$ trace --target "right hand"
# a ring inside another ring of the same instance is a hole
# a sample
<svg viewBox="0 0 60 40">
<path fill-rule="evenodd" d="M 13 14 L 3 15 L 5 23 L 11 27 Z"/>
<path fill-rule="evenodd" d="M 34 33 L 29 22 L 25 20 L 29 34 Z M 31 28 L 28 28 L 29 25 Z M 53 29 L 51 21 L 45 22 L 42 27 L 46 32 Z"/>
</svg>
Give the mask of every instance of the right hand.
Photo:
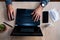
<svg viewBox="0 0 60 40">
<path fill-rule="evenodd" d="M 8 20 L 11 21 L 10 15 L 13 15 L 14 18 L 14 10 L 11 4 L 10 4 L 8 5 L 7 6 L 7 10 Z"/>
</svg>

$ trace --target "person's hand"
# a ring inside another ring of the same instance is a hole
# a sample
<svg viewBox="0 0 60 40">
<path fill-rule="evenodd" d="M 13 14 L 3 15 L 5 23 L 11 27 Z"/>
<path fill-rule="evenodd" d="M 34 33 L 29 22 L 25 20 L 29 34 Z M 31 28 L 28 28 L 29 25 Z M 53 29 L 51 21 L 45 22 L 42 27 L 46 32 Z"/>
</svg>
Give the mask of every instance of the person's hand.
<svg viewBox="0 0 60 40">
<path fill-rule="evenodd" d="M 14 16 L 14 8 L 13 10 L 12 4 L 8 4 L 10 5 L 7 5 L 7 10 L 8 20 L 11 21 L 11 16 Z"/>
<path fill-rule="evenodd" d="M 40 6 L 38 7 L 33 11 L 31 15 L 33 15 L 34 22 L 40 20 L 41 12 L 42 14 L 43 7 Z"/>
</svg>

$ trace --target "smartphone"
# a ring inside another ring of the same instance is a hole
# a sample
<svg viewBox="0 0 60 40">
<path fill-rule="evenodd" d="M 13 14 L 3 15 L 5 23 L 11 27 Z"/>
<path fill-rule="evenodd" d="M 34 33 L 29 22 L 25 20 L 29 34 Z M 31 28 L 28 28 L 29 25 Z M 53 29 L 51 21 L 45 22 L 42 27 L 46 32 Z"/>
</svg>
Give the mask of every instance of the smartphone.
<svg viewBox="0 0 60 40">
<path fill-rule="evenodd" d="M 48 11 L 43 11 L 42 16 L 42 23 L 48 23 L 49 14 Z"/>
</svg>

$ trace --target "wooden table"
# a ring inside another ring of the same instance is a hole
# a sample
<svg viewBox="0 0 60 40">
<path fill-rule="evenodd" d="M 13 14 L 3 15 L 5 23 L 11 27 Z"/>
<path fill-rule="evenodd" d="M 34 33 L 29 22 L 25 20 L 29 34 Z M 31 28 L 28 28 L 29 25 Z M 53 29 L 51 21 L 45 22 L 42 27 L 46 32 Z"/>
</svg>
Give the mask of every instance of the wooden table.
<svg viewBox="0 0 60 40">
<path fill-rule="evenodd" d="M 7 26 L 7 30 L 5 32 L 1 33 L 0 34 L 0 40 L 57 40 L 59 38 L 57 38 L 60 32 L 59 33 L 60 28 L 59 30 L 60 26 L 59 28 L 60 24 L 60 20 L 54 23 L 52 22 L 54 26 L 51 25 L 45 28 L 46 27 L 41 27 L 45 25 L 46 24 L 42 23 L 42 16 L 41 18 L 41 25 L 40 25 L 43 35 L 43 37 L 39 36 L 33 36 L 21 37 L 20 36 L 16 37 L 15 36 L 13 37 L 9 36 L 13 28 L 11 28 Z M 13 7 L 16 14 L 16 9 L 19 8 L 31 9 L 35 9 L 39 4 L 39 2 L 13 2 Z M 13 21 L 7 21 L 6 18 L 6 10 L 5 3 L 4 2 L 0 2 L 0 23 L 1 25 L 4 21 L 13 26 L 14 26 L 15 20 Z M 43 11 L 48 11 L 53 8 L 56 8 L 60 14 L 60 2 L 50 2 L 44 9 Z M 51 22 L 50 18 L 49 17 L 49 22 Z M 57 6 L 57 4 L 58 4 L 58 5 Z"/>
</svg>

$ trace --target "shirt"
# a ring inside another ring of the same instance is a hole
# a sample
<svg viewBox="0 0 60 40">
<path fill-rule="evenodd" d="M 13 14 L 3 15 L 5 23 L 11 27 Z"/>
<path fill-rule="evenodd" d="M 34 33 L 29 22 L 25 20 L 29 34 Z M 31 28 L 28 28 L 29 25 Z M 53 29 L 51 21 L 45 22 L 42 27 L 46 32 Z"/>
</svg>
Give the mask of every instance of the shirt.
<svg viewBox="0 0 60 40">
<path fill-rule="evenodd" d="M 50 0 L 40 0 L 40 2 L 44 4 L 46 6 Z M 12 4 L 12 0 L 5 0 L 6 5 Z"/>
</svg>

